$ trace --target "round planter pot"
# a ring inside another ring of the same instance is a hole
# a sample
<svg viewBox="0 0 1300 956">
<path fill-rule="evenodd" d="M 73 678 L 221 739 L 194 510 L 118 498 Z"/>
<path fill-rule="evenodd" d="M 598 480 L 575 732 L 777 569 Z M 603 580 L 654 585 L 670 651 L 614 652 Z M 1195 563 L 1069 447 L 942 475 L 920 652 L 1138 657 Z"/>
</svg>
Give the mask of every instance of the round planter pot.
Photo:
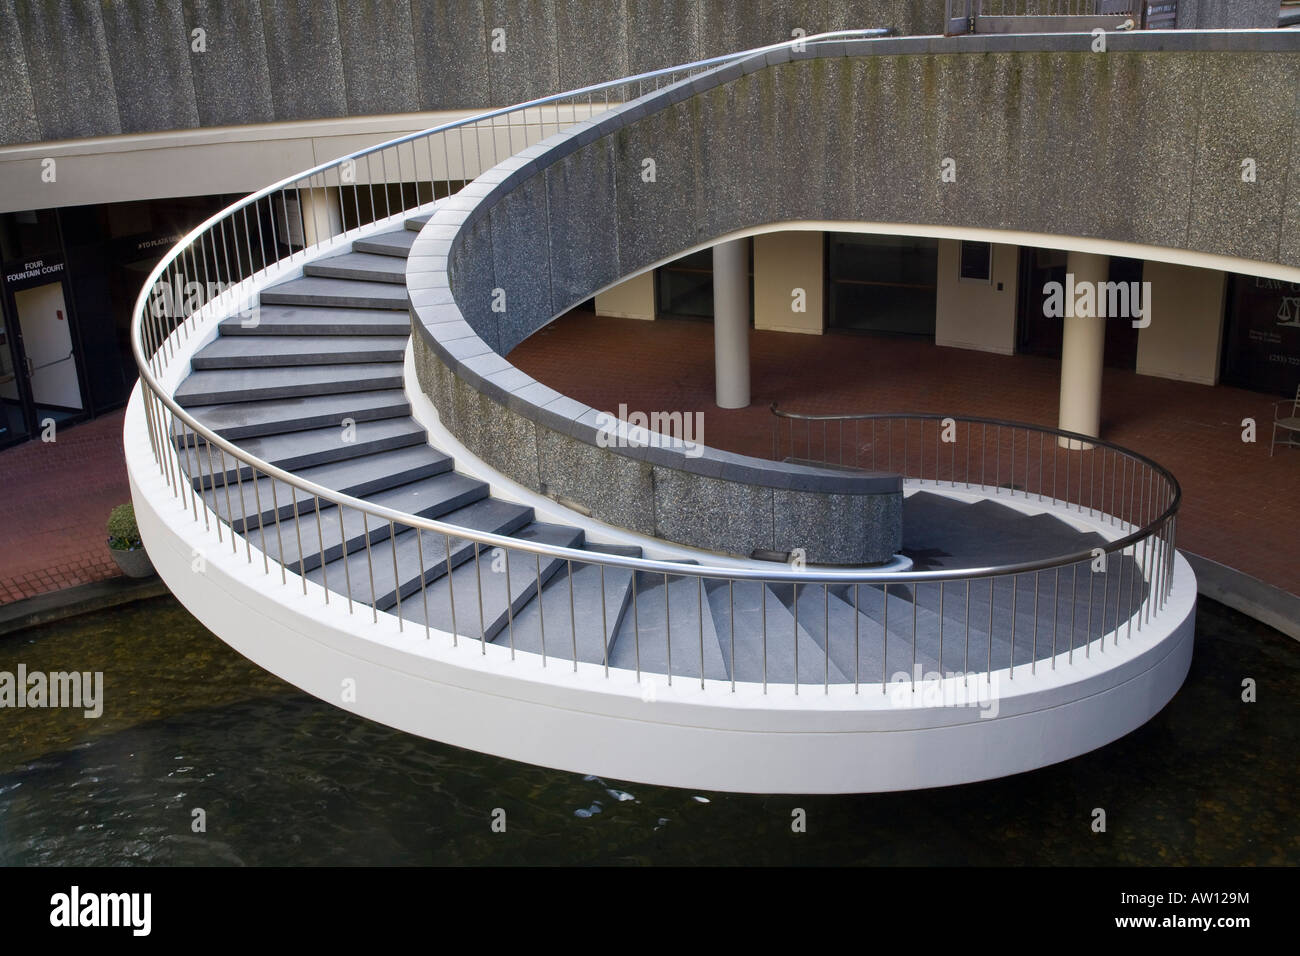
<svg viewBox="0 0 1300 956">
<path fill-rule="evenodd" d="M 110 548 L 110 554 L 125 576 L 132 578 L 141 579 L 154 576 L 156 572 L 145 549 L 142 546 L 131 550 L 121 550 Z"/>
</svg>

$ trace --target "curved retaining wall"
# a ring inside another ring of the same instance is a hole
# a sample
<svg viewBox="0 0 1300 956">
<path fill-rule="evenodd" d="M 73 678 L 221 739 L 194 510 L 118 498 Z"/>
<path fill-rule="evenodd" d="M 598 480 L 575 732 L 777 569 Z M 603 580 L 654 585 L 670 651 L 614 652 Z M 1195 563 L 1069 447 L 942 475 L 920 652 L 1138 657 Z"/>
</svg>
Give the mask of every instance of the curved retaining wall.
<svg viewBox="0 0 1300 956">
<path fill-rule="evenodd" d="M 429 335 L 413 339 L 417 376 L 445 426 L 478 457 L 517 482 L 618 527 L 707 550 L 747 556 L 757 550 L 787 552 L 800 548 L 811 563 L 851 565 L 887 563 L 902 544 L 902 483 L 900 475 L 855 473 L 765 461 L 666 438 L 652 431 L 600 418 L 602 414 L 531 379 L 489 348 L 455 312 L 455 304 L 422 308 L 425 317 L 448 316 L 448 321 L 431 323 Z"/>
</svg>

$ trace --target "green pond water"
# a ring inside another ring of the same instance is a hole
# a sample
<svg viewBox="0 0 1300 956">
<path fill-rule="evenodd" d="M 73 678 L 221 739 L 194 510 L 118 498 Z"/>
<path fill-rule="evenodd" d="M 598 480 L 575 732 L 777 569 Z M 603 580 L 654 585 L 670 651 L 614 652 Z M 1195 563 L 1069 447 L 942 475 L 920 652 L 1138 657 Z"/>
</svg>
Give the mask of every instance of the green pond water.
<svg viewBox="0 0 1300 956">
<path fill-rule="evenodd" d="M 661 788 L 546 770 L 405 735 L 323 703 L 263 672 L 215 638 L 170 597 L 56 623 L 0 639 L 0 669 L 103 671 L 105 707 L 99 720 L 68 710 L 0 709 L 0 863 L 7 864 L 828 864 L 1148 864 L 1293 865 L 1300 861 L 1300 829 L 1294 800 L 1300 778 L 1300 644 L 1208 600 L 1199 609 L 1195 656 L 1187 682 L 1171 703 L 1144 727 L 1097 752 L 1017 777 L 939 790 L 856 796 L 753 796 Z M 1107 832 L 1092 832 L 1092 811 L 1099 806 L 1107 813 Z M 1241 702 L 1244 678 L 1256 680 L 1258 702 Z M 194 808 L 206 813 L 206 833 L 191 832 Z M 795 808 L 806 811 L 807 832 L 790 829 Z M 506 811 L 506 833 L 492 832 L 493 810 Z"/>
</svg>

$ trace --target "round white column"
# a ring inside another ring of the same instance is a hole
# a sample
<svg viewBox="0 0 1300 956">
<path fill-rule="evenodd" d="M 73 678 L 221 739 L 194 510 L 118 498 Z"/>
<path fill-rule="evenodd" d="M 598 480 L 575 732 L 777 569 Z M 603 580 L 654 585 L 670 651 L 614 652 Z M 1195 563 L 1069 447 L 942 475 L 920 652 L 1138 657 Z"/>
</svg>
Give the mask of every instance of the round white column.
<svg viewBox="0 0 1300 956">
<path fill-rule="evenodd" d="M 1091 283 L 1095 291 L 1109 278 L 1109 256 L 1070 251 L 1067 258 L 1066 305 L 1063 332 L 1059 410 L 1059 428 L 1099 438 L 1102 375 L 1105 339 L 1105 318 L 1099 318 L 1095 295 L 1093 309 L 1086 315 L 1076 314 L 1074 290 L 1084 283 Z M 1061 447 L 1080 447 L 1083 443 L 1060 439 Z"/>
<path fill-rule="evenodd" d="M 748 238 L 721 243 L 713 247 L 713 268 L 716 404 L 722 408 L 742 408 L 750 405 L 749 313 Z"/>
</svg>

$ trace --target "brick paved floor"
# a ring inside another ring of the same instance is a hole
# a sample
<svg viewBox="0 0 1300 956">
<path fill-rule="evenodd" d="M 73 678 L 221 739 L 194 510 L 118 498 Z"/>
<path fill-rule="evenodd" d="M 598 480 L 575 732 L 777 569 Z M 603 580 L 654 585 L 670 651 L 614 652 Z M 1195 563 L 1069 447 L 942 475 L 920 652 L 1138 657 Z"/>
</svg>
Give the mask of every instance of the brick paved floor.
<svg viewBox="0 0 1300 956">
<path fill-rule="evenodd" d="M 901 339 L 837 334 L 819 336 L 769 332 L 754 332 L 751 347 L 752 405 L 742 410 L 720 410 L 713 405 L 712 326 L 706 323 L 609 319 L 575 311 L 529 339 L 510 355 L 513 362 L 536 378 L 593 407 L 614 412 L 622 401 L 630 410 L 704 413 L 704 442 L 730 451 L 769 457 L 772 445 L 770 402 L 803 412 L 916 411 L 991 417 L 1055 426 L 1058 407 L 1059 361 L 1034 356 L 1003 356 Z M 1285 449 L 1268 458 L 1272 397 L 1239 389 L 1196 385 L 1106 368 L 1103 383 L 1102 436 L 1156 460 L 1172 471 L 1185 491 L 1179 531 L 1179 546 L 1251 574 L 1292 593 L 1300 595 L 1300 451 Z M 1248 416 L 1259 422 L 1257 444 L 1243 444 L 1241 421 Z"/>
<path fill-rule="evenodd" d="M 124 411 L 118 410 L 87 423 L 60 429 L 54 442 L 31 441 L 0 453 L 0 577 L 0 604 L 110 577 L 120 574 L 107 549 L 105 527 L 111 507 L 130 500 L 121 436 Z"/>
</svg>

